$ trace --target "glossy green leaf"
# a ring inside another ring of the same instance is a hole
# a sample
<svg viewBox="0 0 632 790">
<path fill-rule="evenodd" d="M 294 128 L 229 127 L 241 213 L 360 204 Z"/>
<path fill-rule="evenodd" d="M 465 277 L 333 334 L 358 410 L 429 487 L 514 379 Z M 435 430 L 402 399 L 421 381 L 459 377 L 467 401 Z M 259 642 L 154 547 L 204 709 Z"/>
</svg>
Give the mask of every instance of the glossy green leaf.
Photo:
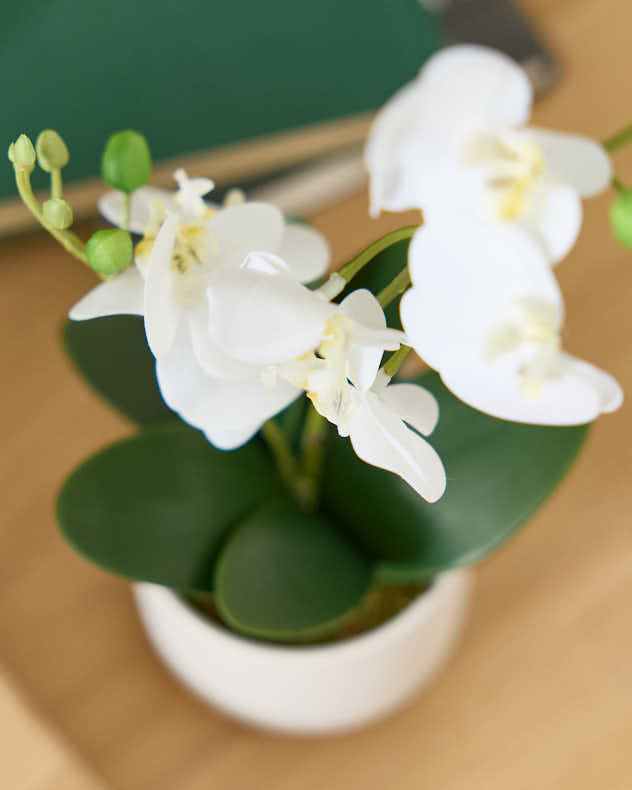
<svg viewBox="0 0 632 790">
<path fill-rule="evenodd" d="M 343 617 L 359 603 L 372 582 L 372 566 L 326 521 L 319 517 L 307 515 L 291 502 L 284 500 L 264 507 L 252 515 L 231 533 L 218 559 L 215 578 L 215 603 L 222 618 L 234 629 L 255 637 L 285 641 L 303 641 L 325 635 L 338 628 Z"/>
<path fill-rule="evenodd" d="M 430 441 L 444 460 L 448 481 L 446 494 L 437 504 L 428 504 L 399 478 L 364 464 L 356 458 L 348 441 L 332 439 L 325 469 L 324 488 L 324 506 L 331 517 L 342 523 L 364 549 L 377 559 L 379 579 L 384 582 L 401 583 L 421 580 L 449 568 L 478 561 L 509 538 L 542 503 L 565 475 L 585 439 L 587 427 L 547 427 L 524 425 L 494 419 L 468 407 L 448 392 L 434 373 L 417 380 L 435 394 L 440 403 L 440 422 Z"/>
<path fill-rule="evenodd" d="M 264 446 L 254 442 L 234 452 L 223 452 L 212 447 L 200 433 L 179 422 L 149 429 L 132 438 L 113 445 L 87 461 L 72 474 L 61 491 L 58 504 L 58 519 L 65 537 L 73 547 L 97 565 L 127 577 L 160 583 L 174 588 L 206 590 L 211 589 L 213 564 L 221 542 L 230 528 L 251 513 L 264 499 L 280 490 L 280 482 Z"/>
<path fill-rule="evenodd" d="M 141 317 L 122 315 L 83 321 L 67 321 L 63 328 L 63 341 L 68 354 L 87 382 L 102 396 L 125 415 L 137 423 L 148 424 L 176 418 L 164 403 L 158 388 L 155 375 L 155 361 L 147 345 L 143 321 Z"/>
</svg>

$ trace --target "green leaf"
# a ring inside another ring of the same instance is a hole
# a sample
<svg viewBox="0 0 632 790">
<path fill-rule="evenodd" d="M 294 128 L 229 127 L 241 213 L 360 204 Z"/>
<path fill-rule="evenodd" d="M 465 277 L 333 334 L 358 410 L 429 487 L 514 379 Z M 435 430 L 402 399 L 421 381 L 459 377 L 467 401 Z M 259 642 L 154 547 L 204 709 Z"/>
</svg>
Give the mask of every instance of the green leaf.
<svg viewBox="0 0 632 790">
<path fill-rule="evenodd" d="M 100 318 L 87 321 L 67 321 L 63 328 L 63 342 L 70 357 L 85 379 L 98 393 L 130 419 L 141 424 L 149 424 L 176 418 L 164 403 L 158 388 L 155 376 L 155 361 L 147 345 L 142 317 L 125 315 Z"/>
<path fill-rule="evenodd" d="M 285 641 L 304 641 L 322 636 L 338 628 L 344 616 L 359 604 L 372 582 L 372 566 L 333 528 L 321 518 L 307 515 L 291 502 L 285 500 L 270 504 L 253 514 L 231 533 L 218 559 L 215 577 L 215 602 L 222 618 L 233 628 L 254 637 Z"/>
<path fill-rule="evenodd" d="M 342 523 L 363 548 L 377 559 L 379 580 L 384 583 L 403 583 L 422 580 L 446 569 L 478 561 L 508 539 L 539 507 L 564 477 L 585 439 L 587 427 L 547 427 L 518 424 L 495 419 L 468 407 L 448 392 L 434 373 L 416 379 L 435 394 L 440 404 L 440 424 L 430 440 L 446 466 L 448 482 L 446 494 L 437 504 L 428 504 L 398 477 L 362 463 L 356 458 L 348 441 L 331 441 L 323 482 L 325 507 L 330 516 Z"/>
<path fill-rule="evenodd" d="M 407 257 L 410 240 L 405 239 L 392 245 L 380 253 L 356 275 L 336 301 L 339 301 L 352 291 L 361 288 L 366 288 L 376 295 L 398 275 L 407 264 Z M 399 299 L 396 299 L 385 311 L 388 327 L 402 329 L 399 315 Z"/>
<path fill-rule="evenodd" d="M 228 530 L 251 513 L 263 500 L 279 491 L 281 484 L 262 444 L 253 443 L 229 453 L 214 449 L 200 433 L 180 423 L 169 424 L 149 429 L 132 438 L 110 446 L 77 469 L 66 482 L 59 496 L 58 517 L 64 536 L 75 549 L 101 567 L 127 577 L 160 583 L 173 588 L 211 590 L 213 565 L 220 545 Z"/>
</svg>

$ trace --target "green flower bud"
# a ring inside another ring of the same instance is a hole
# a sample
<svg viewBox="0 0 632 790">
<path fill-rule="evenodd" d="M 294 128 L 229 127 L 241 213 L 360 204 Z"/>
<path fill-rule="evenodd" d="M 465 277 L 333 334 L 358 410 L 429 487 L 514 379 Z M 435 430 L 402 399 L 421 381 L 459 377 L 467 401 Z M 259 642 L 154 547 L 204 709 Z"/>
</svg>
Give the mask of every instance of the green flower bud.
<svg viewBox="0 0 632 790">
<path fill-rule="evenodd" d="M 43 203 L 42 209 L 44 220 L 50 226 L 57 230 L 64 230 L 71 226 L 73 221 L 73 213 L 71 207 L 64 199 L 58 198 L 52 198 Z"/>
<path fill-rule="evenodd" d="M 612 233 L 619 242 L 624 246 L 632 249 L 632 189 L 625 189 L 619 193 L 610 205 L 610 221 Z"/>
<path fill-rule="evenodd" d="M 96 231 L 85 246 L 89 266 L 100 275 L 110 276 L 118 274 L 126 269 L 132 261 L 133 251 L 133 245 L 131 235 L 127 231 L 117 228 Z"/>
<path fill-rule="evenodd" d="M 107 143 L 102 158 L 102 178 L 109 185 L 124 192 L 129 193 L 146 184 L 150 177 L 152 165 L 151 156 L 147 142 L 143 135 L 133 130 L 127 130 L 112 134 Z"/>
<path fill-rule="evenodd" d="M 13 163 L 15 161 L 14 158 L 14 152 L 15 144 L 12 142 L 9 147 L 8 151 L 8 155 L 9 161 Z"/>
<path fill-rule="evenodd" d="M 34 168 L 36 159 L 35 150 L 31 141 L 27 135 L 21 134 L 10 150 L 10 154 L 12 154 L 12 160 L 16 168 L 21 169 L 25 169 L 30 171 Z"/>
<path fill-rule="evenodd" d="M 60 169 L 66 166 L 69 160 L 69 153 L 65 143 L 59 134 L 50 128 L 41 132 L 37 138 L 36 147 L 38 161 L 41 168 L 47 172 Z"/>
</svg>

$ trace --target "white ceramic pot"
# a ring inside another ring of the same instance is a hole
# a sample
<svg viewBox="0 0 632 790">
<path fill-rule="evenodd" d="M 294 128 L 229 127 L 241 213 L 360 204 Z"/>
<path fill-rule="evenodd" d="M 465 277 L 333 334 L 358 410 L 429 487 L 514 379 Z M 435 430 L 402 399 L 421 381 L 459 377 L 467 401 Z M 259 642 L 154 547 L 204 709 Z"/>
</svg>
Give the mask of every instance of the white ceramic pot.
<svg viewBox="0 0 632 790">
<path fill-rule="evenodd" d="M 462 627 L 469 592 L 469 574 L 460 570 L 440 575 L 429 589 L 393 618 L 370 632 L 339 642 L 313 646 L 282 646 L 247 640 L 208 620 L 185 601 L 166 588 L 146 583 L 134 584 L 134 591 L 140 617 L 151 642 L 164 662 L 182 682 L 205 701 L 239 719 L 253 725 L 294 735 L 319 735 L 360 727 L 382 717 L 403 704 L 428 682 L 446 659 Z"/>
</svg>

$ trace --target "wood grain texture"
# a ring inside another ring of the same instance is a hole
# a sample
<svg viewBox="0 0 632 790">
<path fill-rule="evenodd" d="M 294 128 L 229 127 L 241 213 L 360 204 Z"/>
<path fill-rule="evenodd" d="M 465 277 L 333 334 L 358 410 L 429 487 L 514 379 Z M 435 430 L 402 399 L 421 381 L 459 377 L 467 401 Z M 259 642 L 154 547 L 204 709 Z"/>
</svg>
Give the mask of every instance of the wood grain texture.
<svg viewBox="0 0 632 790">
<path fill-rule="evenodd" d="M 80 459 L 131 429 L 84 388 L 61 355 L 56 334 L 63 313 L 93 282 L 90 274 L 41 235 L 5 242 L 0 253 L 0 319 L 3 354 L 0 555 L 0 663 L 13 685 L 24 692 L 41 716 L 114 790 L 251 790 L 356 790 L 439 788 L 445 790 L 628 790 L 632 785 L 630 734 L 632 730 L 632 492 L 631 407 L 600 420 L 569 479 L 518 537 L 479 569 L 469 624 L 457 653 L 435 683 L 401 714 L 367 731 L 331 739 L 291 740 L 247 730 L 203 706 L 176 685 L 151 652 L 138 625 L 127 585 L 93 568 L 71 552 L 58 535 L 53 516 L 54 496 L 63 478 Z M 629 88 L 632 7 L 627 0 L 532 0 L 523 4 L 562 57 L 566 75 L 559 89 L 536 108 L 536 124 L 580 131 L 602 138 L 630 119 Z M 565 341 L 570 350 L 616 374 L 628 393 L 632 392 L 632 255 L 616 245 L 607 228 L 608 195 L 585 203 L 585 227 L 578 245 L 559 270 L 568 310 Z M 338 263 L 403 218 L 388 216 L 374 223 L 367 218 L 365 194 L 317 216 L 316 222 L 331 238 Z M 621 175 L 632 181 L 632 151 L 616 156 Z M 41 754 L 34 730 L 28 761 Z"/>
</svg>

